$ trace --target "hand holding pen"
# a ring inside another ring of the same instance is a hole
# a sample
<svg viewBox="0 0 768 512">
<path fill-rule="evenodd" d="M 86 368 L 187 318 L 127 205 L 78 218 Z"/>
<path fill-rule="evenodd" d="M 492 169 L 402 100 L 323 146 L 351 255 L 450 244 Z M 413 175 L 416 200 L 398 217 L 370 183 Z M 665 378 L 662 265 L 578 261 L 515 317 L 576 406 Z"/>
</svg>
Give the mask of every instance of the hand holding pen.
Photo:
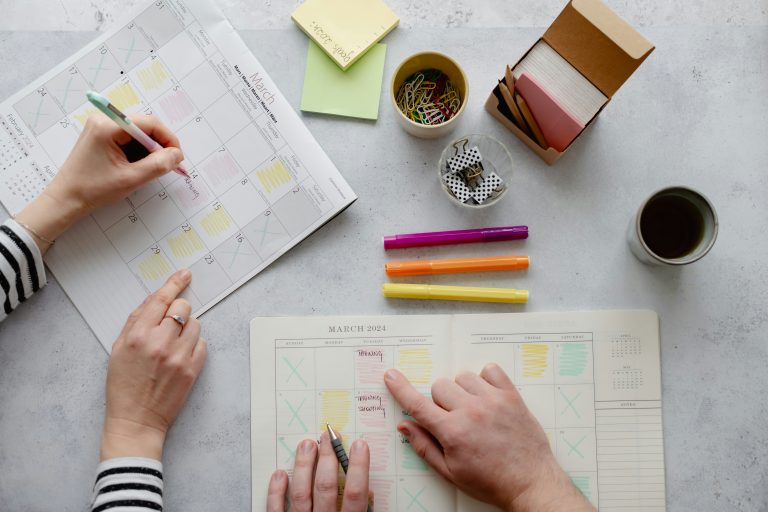
<svg viewBox="0 0 768 512">
<path fill-rule="evenodd" d="M 338 476 L 339 460 L 332 444 L 329 433 L 323 432 L 318 443 L 310 439 L 305 440 L 298 444 L 295 457 L 293 477 L 289 489 L 288 474 L 282 470 L 275 471 L 269 483 L 266 511 L 271 512 L 285 512 L 285 502 L 286 496 L 291 502 L 291 512 L 336 512 L 338 492 Z M 341 512 L 363 512 L 374 510 L 369 505 L 369 479 L 370 455 L 367 443 L 361 440 L 357 440 L 352 443 L 346 470 L 347 474 Z M 337 450 L 340 444 L 340 440 L 334 431 L 338 441 Z"/>
<path fill-rule="evenodd" d="M 42 193 L 16 217 L 35 231 L 40 250 L 44 252 L 50 247 L 51 243 L 79 220 L 91 214 L 97 209 L 123 199 L 145 184 L 177 167 L 184 158 L 179 146 L 179 141 L 156 117 L 143 115 L 132 118 L 133 125 L 165 147 L 136 161 L 130 161 L 122 148 L 132 140 L 131 136 L 106 117 L 101 115 L 89 118 L 68 158 L 60 167 L 57 174 Z"/>
<path fill-rule="evenodd" d="M 90 102 L 116 124 L 120 128 L 131 137 L 142 145 L 150 154 L 158 152 L 162 152 L 165 148 L 162 141 L 157 141 L 145 132 L 134 120 L 127 116 L 105 97 L 100 94 L 93 91 L 87 91 L 86 96 Z M 187 171 L 180 162 L 173 169 L 176 173 L 184 177 L 190 177 Z M 174 137 L 177 141 L 174 145 L 178 146 L 178 140 Z"/>
</svg>

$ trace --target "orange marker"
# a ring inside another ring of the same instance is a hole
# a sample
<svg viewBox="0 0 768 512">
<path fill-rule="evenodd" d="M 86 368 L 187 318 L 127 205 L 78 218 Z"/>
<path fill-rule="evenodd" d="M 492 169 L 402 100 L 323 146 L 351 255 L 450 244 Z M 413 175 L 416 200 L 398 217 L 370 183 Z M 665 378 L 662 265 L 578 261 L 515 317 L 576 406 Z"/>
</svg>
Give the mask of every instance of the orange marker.
<svg viewBox="0 0 768 512">
<path fill-rule="evenodd" d="M 529 256 L 490 256 L 489 257 L 431 260 L 422 260 L 393 262 L 385 264 L 385 270 L 388 276 L 405 276 L 435 274 L 498 271 L 527 269 L 529 265 Z"/>
</svg>

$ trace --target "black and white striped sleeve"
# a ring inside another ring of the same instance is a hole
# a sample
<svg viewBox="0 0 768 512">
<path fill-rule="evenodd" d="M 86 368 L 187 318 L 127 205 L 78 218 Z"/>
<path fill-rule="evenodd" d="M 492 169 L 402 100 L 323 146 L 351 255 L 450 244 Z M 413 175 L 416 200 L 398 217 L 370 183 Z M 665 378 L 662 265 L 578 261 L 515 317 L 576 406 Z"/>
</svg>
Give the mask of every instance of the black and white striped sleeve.
<svg viewBox="0 0 768 512">
<path fill-rule="evenodd" d="M 162 462 L 152 459 L 131 457 L 110 459 L 99 464 L 93 493 L 92 506 L 92 512 L 139 512 L 162 511 L 163 507 L 162 497 L 163 489 Z"/>
<path fill-rule="evenodd" d="M 17 306 L 28 298 L 46 283 L 45 271 L 41 253 L 33 238 L 26 230 L 13 220 L 9 218 L 0 228 L 0 299 L 2 303 L 0 310 L 0 321 L 4 320 Z"/>
</svg>

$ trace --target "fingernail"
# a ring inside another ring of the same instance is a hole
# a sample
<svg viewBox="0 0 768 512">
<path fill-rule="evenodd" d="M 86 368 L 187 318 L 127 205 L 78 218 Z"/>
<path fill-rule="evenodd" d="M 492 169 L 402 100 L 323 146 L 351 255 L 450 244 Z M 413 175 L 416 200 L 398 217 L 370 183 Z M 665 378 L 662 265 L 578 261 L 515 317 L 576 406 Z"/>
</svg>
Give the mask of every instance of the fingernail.
<svg viewBox="0 0 768 512">
<path fill-rule="evenodd" d="M 171 148 L 171 153 L 174 159 L 174 160 L 177 164 L 182 162 L 184 158 L 182 153 L 180 149 L 176 148 Z"/>
<path fill-rule="evenodd" d="M 390 369 L 385 372 L 384 376 L 386 381 L 395 382 L 397 379 L 397 373 L 393 370 Z"/>
<path fill-rule="evenodd" d="M 399 426 L 398 427 L 398 431 L 403 435 L 407 437 L 410 437 L 411 433 L 407 426 L 405 425 L 401 425 Z"/>
<path fill-rule="evenodd" d="M 300 447 L 300 452 L 303 454 L 307 455 L 311 453 L 313 448 L 314 444 L 312 440 L 303 440 Z"/>
<path fill-rule="evenodd" d="M 278 483 L 282 482 L 287 475 L 284 471 L 280 470 L 274 472 L 272 476 L 272 480 L 274 483 Z"/>
<path fill-rule="evenodd" d="M 350 449 L 350 455 L 353 456 L 358 452 L 364 448 L 363 445 L 364 441 L 360 440 L 357 440 L 352 443 L 352 445 Z"/>
<path fill-rule="evenodd" d="M 178 276 L 183 280 L 190 280 L 192 275 L 191 272 L 188 268 L 184 268 L 179 271 Z"/>
</svg>

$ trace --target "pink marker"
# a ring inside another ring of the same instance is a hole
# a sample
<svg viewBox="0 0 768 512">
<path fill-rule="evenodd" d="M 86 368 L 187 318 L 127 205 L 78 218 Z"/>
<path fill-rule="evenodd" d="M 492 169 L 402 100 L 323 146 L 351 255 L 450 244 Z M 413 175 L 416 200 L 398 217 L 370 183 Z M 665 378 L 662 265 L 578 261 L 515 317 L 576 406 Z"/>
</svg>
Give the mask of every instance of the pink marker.
<svg viewBox="0 0 768 512">
<path fill-rule="evenodd" d="M 392 235 L 384 237 L 384 246 L 385 250 L 402 248 L 470 243 L 501 241 L 524 239 L 528 238 L 528 226 L 509 226 L 507 227 L 496 227 L 462 230 Z"/>
<path fill-rule="evenodd" d="M 142 130 L 118 109 L 105 97 L 93 91 L 88 91 L 86 95 L 89 101 L 103 113 L 111 119 L 121 128 L 142 145 L 148 152 L 152 153 L 164 148 Z M 184 177 L 189 177 L 188 171 L 180 164 L 174 171 Z"/>
</svg>

